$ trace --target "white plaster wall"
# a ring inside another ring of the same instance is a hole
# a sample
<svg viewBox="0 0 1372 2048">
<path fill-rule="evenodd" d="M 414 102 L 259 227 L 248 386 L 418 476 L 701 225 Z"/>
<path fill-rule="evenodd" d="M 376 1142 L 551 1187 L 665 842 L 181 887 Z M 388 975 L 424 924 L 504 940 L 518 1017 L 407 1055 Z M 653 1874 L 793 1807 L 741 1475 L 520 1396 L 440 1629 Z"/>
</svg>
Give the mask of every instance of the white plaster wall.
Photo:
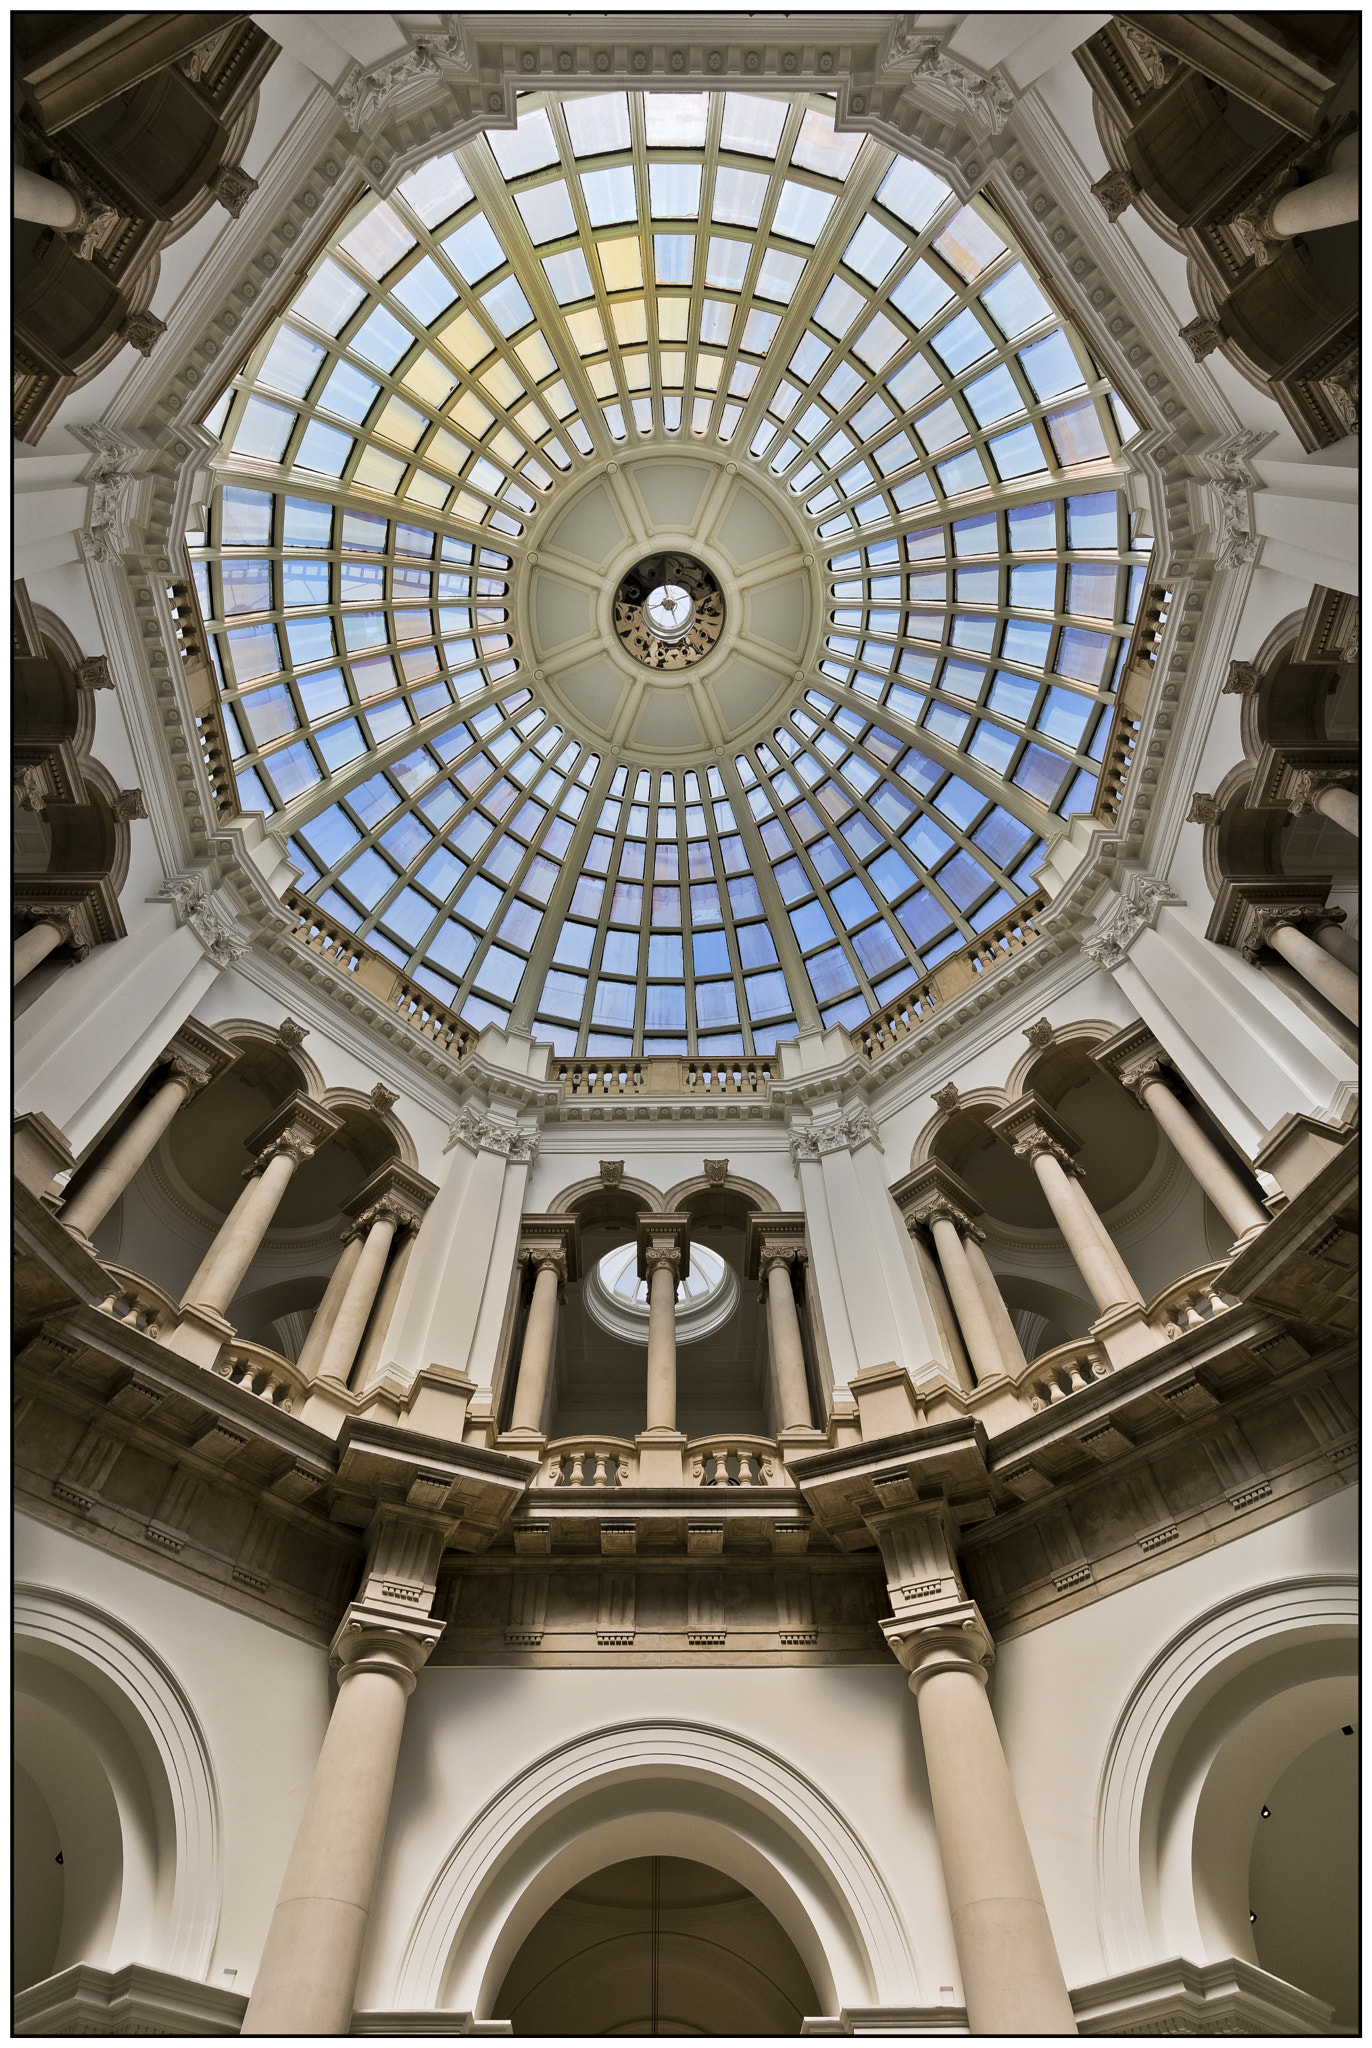
<svg viewBox="0 0 1372 2048">
<path fill-rule="evenodd" d="M 876 1863 L 898 1906 L 913 1950 L 921 1995 L 936 2004 L 942 1986 L 960 1986 L 933 1825 L 915 1707 L 902 1670 L 891 1666 L 765 1670 L 700 1668 L 534 1671 L 428 1668 L 410 1703 L 369 1940 L 357 1997 L 359 2010 L 392 2008 L 406 1943 L 431 1884 L 463 1832 L 497 1792 L 548 1752 L 586 1733 L 649 1719 L 683 1720 L 729 1731 L 765 1747 L 813 1782 L 844 1815 Z"/>
<path fill-rule="evenodd" d="M 1111 1737 L 1138 1681 L 1163 1647 L 1191 1622 L 1233 1594 L 1320 1571 L 1355 1572 L 1358 1559 L 1358 1500 L 1351 1489 L 1001 1645 L 990 1684 L 993 1704 L 1068 1984 L 1085 1985 L 1109 1974 L 1098 1926 L 1093 1884 L 1096 1800 Z"/>
<path fill-rule="evenodd" d="M 176 1676 L 201 1729 L 217 1779 L 223 1847 L 223 1901 L 219 1930 L 207 1982 L 223 1986 L 227 1969 L 237 1972 L 232 1988 L 245 1993 L 251 1983 L 333 1702 L 327 1652 L 152 1574 L 96 1546 L 20 1515 L 16 1524 L 12 1569 L 18 1582 L 53 1589 L 99 1606 L 145 1641 Z"/>
</svg>

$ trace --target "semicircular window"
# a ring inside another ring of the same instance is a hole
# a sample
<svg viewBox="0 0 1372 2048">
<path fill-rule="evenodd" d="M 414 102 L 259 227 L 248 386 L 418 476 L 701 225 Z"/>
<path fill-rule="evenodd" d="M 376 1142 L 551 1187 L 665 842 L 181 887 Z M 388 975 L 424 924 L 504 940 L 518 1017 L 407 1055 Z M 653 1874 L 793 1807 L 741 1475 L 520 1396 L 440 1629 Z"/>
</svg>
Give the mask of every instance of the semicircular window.
<svg viewBox="0 0 1372 2048">
<path fill-rule="evenodd" d="M 532 1029 L 561 1055 L 767 1054 L 799 1028 L 858 1021 L 1022 905 L 1063 821 L 1093 805 L 1149 551 L 1129 508 L 1123 447 L 1139 430 L 982 197 L 963 205 L 934 171 L 835 126 L 832 96 L 611 92 L 521 97 L 516 127 L 490 131 L 359 202 L 203 420 L 217 442 L 205 521 L 187 536 L 211 672 L 192 691 L 213 699 L 240 809 L 264 814 L 320 918 L 373 949 L 470 1024 Z M 822 614 L 788 714 L 671 773 L 614 751 L 544 703 L 517 598 L 522 564 L 557 506 L 626 450 L 713 447 L 786 503 L 812 536 Z"/>
</svg>

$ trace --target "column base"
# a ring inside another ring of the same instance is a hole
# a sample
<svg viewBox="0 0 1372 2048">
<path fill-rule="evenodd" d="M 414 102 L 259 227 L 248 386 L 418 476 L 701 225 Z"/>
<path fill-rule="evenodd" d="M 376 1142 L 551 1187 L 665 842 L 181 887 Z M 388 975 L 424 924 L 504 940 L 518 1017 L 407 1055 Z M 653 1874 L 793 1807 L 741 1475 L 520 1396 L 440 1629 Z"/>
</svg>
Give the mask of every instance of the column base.
<svg viewBox="0 0 1372 2048">
<path fill-rule="evenodd" d="M 159 1340 L 170 1350 L 207 1369 L 212 1369 L 224 1344 L 233 1340 L 237 1334 L 234 1326 L 219 1312 L 201 1305 L 183 1302 L 180 1306 L 177 1324 Z"/>
<path fill-rule="evenodd" d="M 795 1425 L 780 1432 L 776 1438 L 779 1455 L 778 1463 L 781 1469 L 773 1483 L 795 1485 L 794 1477 L 785 1469 L 791 1460 L 828 1448 L 829 1442 L 828 1432 L 803 1425 Z"/>
<path fill-rule="evenodd" d="M 495 1439 L 494 1448 L 507 1451 L 514 1455 L 526 1457 L 536 1462 L 541 1462 L 548 1440 L 543 1432 L 520 1426 L 498 1434 Z"/>
<path fill-rule="evenodd" d="M 1161 1346 L 1162 1340 L 1146 1321 L 1141 1306 L 1126 1302 L 1107 1310 L 1089 1329 L 1087 1334 L 1101 1343 L 1112 1370 L 1116 1370 L 1150 1354 Z"/>
<path fill-rule="evenodd" d="M 684 1456 L 688 1440 L 684 1434 L 666 1430 L 655 1430 L 638 1435 L 634 1440 L 638 1456 L 638 1486 L 643 1487 L 681 1487 L 684 1483 Z"/>
<path fill-rule="evenodd" d="M 468 1408 L 478 1386 L 474 1380 L 454 1368 L 433 1364 L 422 1369 L 413 1383 L 406 1421 L 408 1427 L 420 1433 L 455 1443 L 462 1443 Z"/>
<path fill-rule="evenodd" d="M 336 1437 L 345 1419 L 357 1413 L 358 1407 L 357 1399 L 343 1383 L 330 1377 L 319 1376 L 311 1384 L 299 1411 L 300 1419 L 324 1434 Z"/>
<path fill-rule="evenodd" d="M 862 1440 L 868 1443 L 888 1436 L 906 1433 L 923 1426 L 923 1405 L 907 1371 L 892 1361 L 864 1369 L 850 1379 L 849 1386 L 857 1402 Z"/>
</svg>

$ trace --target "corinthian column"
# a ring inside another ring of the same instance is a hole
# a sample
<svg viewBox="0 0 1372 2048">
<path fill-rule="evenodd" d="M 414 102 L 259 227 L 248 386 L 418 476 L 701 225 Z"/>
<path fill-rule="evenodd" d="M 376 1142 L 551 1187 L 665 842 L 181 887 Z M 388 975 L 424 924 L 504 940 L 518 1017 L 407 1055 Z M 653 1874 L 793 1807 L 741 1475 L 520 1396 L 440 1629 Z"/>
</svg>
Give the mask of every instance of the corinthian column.
<svg viewBox="0 0 1372 2048">
<path fill-rule="evenodd" d="M 960 1578 L 951 1513 L 941 1500 L 915 1504 L 916 1487 L 932 1479 L 932 1464 L 893 1474 L 889 1458 L 870 1468 L 882 1494 L 904 1492 L 907 1502 L 862 1516 L 881 1549 L 893 1617 L 880 1625 L 916 1697 L 939 1850 L 971 2033 L 1013 2036 L 1076 2033 L 1074 2017 L 1010 1774 L 986 1692 L 986 1672 L 994 1657 L 991 1636 Z M 848 1486 L 863 1476 L 864 1452 L 856 1449 L 843 1466 L 802 1487 L 821 1521 L 833 1512 L 821 1490 Z"/>
<path fill-rule="evenodd" d="M 161 1058 L 169 1073 L 102 1160 L 63 1208 L 61 1220 L 70 1232 L 87 1240 L 135 1177 L 176 1115 L 237 1058 L 239 1049 L 192 1022 L 178 1033 Z"/>
<path fill-rule="evenodd" d="M 975 1219 L 983 1210 L 969 1188 L 942 1161 L 930 1160 L 914 1170 L 890 1190 L 913 1238 L 921 1228 L 928 1231 L 977 1383 L 1016 1374 L 1025 1363 L 1009 1317 L 979 1245 Z"/>
<path fill-rule="evenodd" d="M 359 1246 L 344 1290 L 338 1298 L 314 1369 L 318 1378 L 346 1388 L 381 1288 L 396 1238 L 418 1229 L 424 1213 L 437 1191 L 433 1184 L 398 1160 L 384 1163 L 343 1206 L 345 1214 L 352 1216 Z"/>
<path fill-rule="evenodd" d="M 1085 1192 L 1072 1157 L 1081 1143 L 1033 1091 L 987 1119 L 987 1126 L 1033 1168 L 1068 1250 L 1100 1313 L 1100 1323 L 1094 1327 L 1116 1367 L 1157 1347 L 1158 1339 L 1143 1320 L 1143 1296 Z"/>
<path fill-rule="evenodd" d="M 1120 1076 L 1121 1083 L 1156 1120 L 1197 1182 L 1238 1240 L 1262 1230 L 1271 1219 L 1170 1086 L 1166 1059 L 1160 1052 L 1127 1068 Z"/>
<path fill-rule="evenodd" d="M 210 1363 L 229 1327 L 223 1317 L 263 1240 L 296 1169 L 341 1128 L 341 1121 L 300 1092 L 289 1098 L 244 1144 L 255 1162 L 245 1176 L 249 1183 L 223 1224 L 181 1303 L 181 1320 L 165 1340 L 170 1348 L 204 1363 Z"/>
<path fill-rule="evenodd" d="M 882 1623 L 889 1643 L 908 1674 L 917 1705 L 940 1854 L 971 2033 L 975 2035 L 1074 2035 L 1076 2024 L 1019 1808 L 986 1690 L 986 1675 L 995 1650 L 976 1606 L 969 1601 L 925 1624 Z"/>
<path fill-rule="evenodd" d="M 1268 906 L 1255 913 L 1241 948 L 1244 958 L 1256 965 L 1267 947 L 1287 961 L 1314 990 L 1357 1027 L 1359 1023 L 1360 1001 L 1359 977 L 1300 928 L 1314 916 L 1326 925 L 1332 922 L 1331 912 L 1313 912 L 1306 906 Z"/>
<path fill-rule="evenodd" d="M 645 1435 L 637 1441 L 652 1450 L 655 1440 L 666 1456 L 652 1460 L 648 1478 L 640 1456 L 640 1481 L 645 1484 L 680 1484 L 680 1450 L 685 1440 L 677 1432 L 675 1306 L 678 1283 L 689 1271 L 690 1216 L 650 1214 L 638 1217 L 638 1273 L 649 1285 L 649 1311 Z"/>
</svg>

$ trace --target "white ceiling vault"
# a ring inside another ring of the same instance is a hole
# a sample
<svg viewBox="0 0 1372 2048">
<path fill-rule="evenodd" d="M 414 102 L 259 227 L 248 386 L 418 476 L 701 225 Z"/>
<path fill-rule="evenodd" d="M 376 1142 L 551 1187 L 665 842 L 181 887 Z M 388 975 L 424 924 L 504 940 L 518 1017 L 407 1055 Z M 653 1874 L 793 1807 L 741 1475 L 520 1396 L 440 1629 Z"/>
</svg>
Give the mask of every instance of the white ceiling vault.
<svg viewBox="0 0 1372 2048">
<path fill-rule="evenodd" d="M 291 869 L 322 908 L 473 1022 L 533 1029 L 563 1052 L 766 1052 L 797 1029 L 857 1021 L 1025 898 L 1050 844 L 1088 801 L 1154 520 L 1163 574 L 1194 546 L 1190 498 L 1167 485 L 1207 420 L 1202 379 L 1133 285 L 1122 286 L 1080 167 L 1055 155 L 1032 88 L 1097 18 L 767 16 L 763 42 L 739 40 L 745 16 L 661 18 L 648 45 L 625 41 L 623 16 L 263 16 L 286 52 L 284 78 L 317 81 L 260 169 L 261 197 L 195 277 L 166 350 L 130 376 L 97 458 L 120 527 L 87 553 L 112 641 L 154 633 L 155 742 L 180 722 L 197 753 L 168 571 L 189 534 L 243 816 L 214 818 L 193 775 L 163 770 L 185 813 L 186 861 L 221 861 L 249 925 L 275 931 Z M 609 631 L 616 580 L 645 547 L 693 549 L 725 591 L 725 630 L 685 682 L 649 677 Z M 1155 794 L 1151 768 L 1126 832 L 1075 872 L 1056 919 L 1142 844 Z M 784 536 L 771 558 L 737 559 L 730 505 Z M 607 551 L 577 514 L 599 494 L 615 531 Z M 1213 571 L 1190 567 L 1188 644 Z M 1181 681 L 1193 646 L 1165 650 Z"/>
</svg>

